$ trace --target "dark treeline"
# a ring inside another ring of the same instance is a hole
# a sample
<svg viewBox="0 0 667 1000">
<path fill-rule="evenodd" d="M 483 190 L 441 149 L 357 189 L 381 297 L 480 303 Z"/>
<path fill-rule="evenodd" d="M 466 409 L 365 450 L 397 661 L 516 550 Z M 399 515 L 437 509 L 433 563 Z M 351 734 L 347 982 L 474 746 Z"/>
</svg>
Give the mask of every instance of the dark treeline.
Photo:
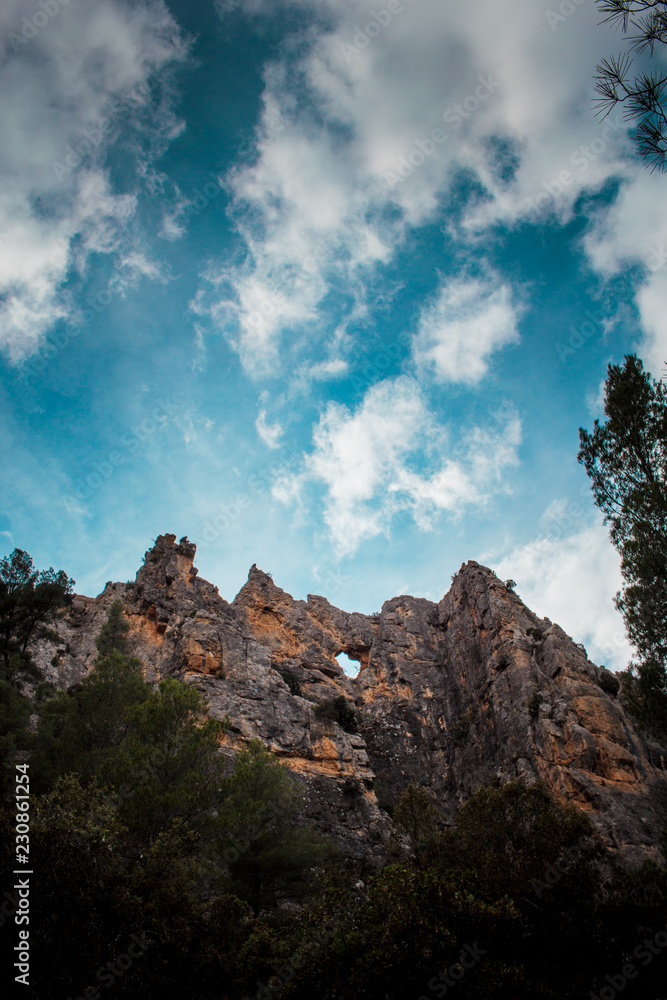
<svg viewBox="0 0 667 1000">
<path fill-rule="evenodd" d="M 454 828 L 443 828 L 439 810 L 424 789 L 409 786 L 394 813 L 395 837 L 387 867 L 373 873 L 344 857 L 303 819 L 303 787 L 257 742 L 237 755 L 232 773 L 219 745 L 225 726 L 205 718 L 205 706 L 195 688 L 171 678 L 154 688 L 144 683 L 140 662 L 124 655 L 125 625 L 117 603 L 97 642 L 100 653 L 94 672 L 64 694 L 43 685 L 32 705 L 8 677 L 1 682 L 4 783 L 2 835 L 7 893 L 2 932 L 5 982 L 13 978 L 11 951 L 15 937 L 11 897 L 14 844 L 13 772 L 16 761 L 29 763 L 31 810 L 30 996 L 43 1000 L 101 996 L 225 1000 L 257 997 L 402 1000 L 453 996 L 485 1000 L 611 996 L 623 984 L 623 997 L 661 998 L 667 963 L 667 869 L 652 862 L 633 872 L 613 871 L 606 851 L 583 812 L 559 807 L 544 788 L 516 783 L 482 789 L 461 809 Z"/>
</svg>

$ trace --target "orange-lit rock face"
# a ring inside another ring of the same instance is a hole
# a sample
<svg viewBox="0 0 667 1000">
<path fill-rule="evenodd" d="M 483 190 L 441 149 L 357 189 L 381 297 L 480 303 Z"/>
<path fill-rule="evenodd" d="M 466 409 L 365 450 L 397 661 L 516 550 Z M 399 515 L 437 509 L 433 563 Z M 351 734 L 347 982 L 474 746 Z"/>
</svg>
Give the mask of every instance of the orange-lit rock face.
<svg viewBox="0 0 667 1000">
<path fill-rule="evenodd" d="M 96 600 L 77 597 L 61 631 L 68 647 L 44 647 L 42 662 L 49 676 L 64 687 L 93 666 L 96 639 L 112 600 L 120 596 L 130 625 L 130 651 L 142 659 L 149 682 L 174 674 L 198 686 L 207 698 L 211 717 L 232 720 L 223 745 L 230 754 L 259 737 L 305 784 L 308 807 L 320 827 L 334 836 L 352 855 L 381 858 L 390 825 L 373 792 L 380 785 L 383 801 L 395 803 L 410 781 L 429 787 L 448 818 L 477 787 L 497 775 L 503 780 L 545 781 L 559 801 L 585 809 L 609 843 L 633 862 L 656 855 L 660 831 L 667 816 L 666 750 L 644 743 L 618 702 L 599 687 L 599 670 L 558 626 L 538 618 L 487 569 L 473 562 L 464 565 L 440 603 L 404 596 L 387 601 L 378 616 L 345 613 L 317 595 L 296 602 L 255 566 L 231 606 L 194 569 L 195 545 L 168 535 L 159 537 L 133 583 L 109 585 Z M 342 696 L 357 711 L 358 733 L 345 732 L 337 722 L 317 716 L 316 703 Z M 346 676 L 335 658 L 343 650 L 362 666 L 356 679 Z"/>
</svg>

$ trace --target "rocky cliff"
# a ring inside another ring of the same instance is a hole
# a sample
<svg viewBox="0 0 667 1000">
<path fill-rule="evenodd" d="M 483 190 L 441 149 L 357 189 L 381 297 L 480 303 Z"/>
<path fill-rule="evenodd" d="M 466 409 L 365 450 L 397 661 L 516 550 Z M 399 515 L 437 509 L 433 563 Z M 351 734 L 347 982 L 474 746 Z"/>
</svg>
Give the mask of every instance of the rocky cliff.
<svg viewBox="0 0 667 1000">
<path fill-rule="evenodd" d="M 247 582 L 231 604 L 221 598 L 216 587 L 198 577 L 194 567 L 195 545 L 165 534 L 147 554 L 134 582 L 109 584 L 97 599 L 77 596 L 59 627 L 60 645 L 42 644 L 37 657 L 47 676 L 61 688 L 77 681 L 94 665 L 95 641 L 113 600 L 121 599 L 130 627 L 130 650 L 143 661 L 148 682 L 172 675 L 196 685 L 208 699 L 211 716 L 231 719 L 223 750 L 231 756 L 250 739 L 257 736 L 302 780 L 309 815 L 353 856 L 382 860 L 391 826 L 388 811 L 411 781 L 428 787 L 449 819 L 478 786 L 492 779 L 544 780 L 561 803 L 572 803 L 587 812 L 609 845 L 631 864 L 658 855 L 659 832 L 667 819 L 667 751 L 641 738 L 618 700 L 601 689 L 602 672 L 558 625 L 535 616 L 490 570 L 472 561 L 463 566 L 439 604 L 403 595 L 386 602 L 378 616 L 343 612 L 318 595 L 299 602 L 275 585 L 271 577 L 252 566 Z M 343 696 L 357 713 L 356 733 L 316 714 L 316 703 Z M 335 658 L 342 651 L 361 664 L 357 678 L 346 676 Z"/>
</svg>

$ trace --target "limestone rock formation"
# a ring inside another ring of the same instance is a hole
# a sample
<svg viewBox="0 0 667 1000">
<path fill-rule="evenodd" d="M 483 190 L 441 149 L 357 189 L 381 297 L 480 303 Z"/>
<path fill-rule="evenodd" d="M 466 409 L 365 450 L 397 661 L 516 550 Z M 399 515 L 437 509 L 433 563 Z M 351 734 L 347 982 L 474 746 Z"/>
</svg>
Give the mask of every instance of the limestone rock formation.
<svg viewBox="0 0 667 1000">
<path fill-rule="evenodd" d="M 223 749 L 230 755 L 257 736 L 301 778 L 309 815 L 351 855 L 375 862 L 384 858 L 391 824 L 387 813 L 411 781 L 428 787 L 449 819 L 478 786 L 494 778 L 544 781 L 561 803 L 572 803 L 586 811 L 611 847 L 630 864 L 658 855 L 659 832 L 667 819 L 667 751 L 641 738 L 618 700 L 600 687 L 602 672 L 558 625 L 537 617 L 490 570 L 472 561 L 463 566 L 439 604 L 403 595 L 386 602 L 378 616 L 342 612 L 319 595 L 296 601 L 253 565 L 246 583 L 231 605 L 194 568 L 195 545 L 167 534 L 158 538 L 132 584 L 109 584 L 97 599 L 77 596 L 59 628 L 62 645 L 42 644 L 37 657 L 50 680 L 64 688 L 84 676 L 96 657 L 95 641 L 113 599 L 121 599 L 130 627 L 130 651 L 141 658 L 148 682 L 174 675 L 198 686 L 208 700 L 210 716 L 232 720 Z M 357 713 L 357 732 L 346 732 L 338 723 L 317 714 L 317 702 L 343 697 Z M 361 664 L 357 678 L 346 676 L 335 658 L 342 651 Z"/>
</svg>

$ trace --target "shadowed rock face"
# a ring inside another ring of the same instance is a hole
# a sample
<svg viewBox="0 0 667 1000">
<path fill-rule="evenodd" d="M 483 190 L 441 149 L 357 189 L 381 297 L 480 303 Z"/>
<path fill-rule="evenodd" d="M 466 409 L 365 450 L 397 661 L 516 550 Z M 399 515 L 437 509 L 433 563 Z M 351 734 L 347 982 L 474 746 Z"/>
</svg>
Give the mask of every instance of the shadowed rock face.
<svg viewBox="0 0 667 1000">
<path fill-rule="evenodd" d="M 43 644 L 37 658 L 50 680 L 65 688 L 92 667 L 96 654 L 95 641 L 113 599 L 121 599 L 130 627 L 130 651 L 142 659 L 148 682 L 174 675 L 198 686 L 209 701 L 210 716 L 232 720 L 223 749 L 231 755 L 253 737 L 259 737 L 303 782 L 308 814 L 352 856 L 382 860 L 391 823 L 381 806 L 395 804 L 410 781 L 429 788 L 449 818 L 477 787 L 497 775 L 503 780 L 544 781 L 561 803 L 572 803 L 586 811 L 611 847 L 629 864 L 657 856 L 660 831 L 667 818 L 667 751 L 640 738 L 619 702 L 599 687 L 600 671 L 558 626 L 536 616 L 488 569 L 472 561 L 462 566 L 447 594 L 438 604 L 404 595 L 385 602 L 379 617 L 345 613 L 317 595 L 297 602 L 254 566 L 232 605 L 221 598 L 216 587 L 198 577 L 193 564 L 196 546 L 166 534 L 149 551 L 134 583 L 108 585 L 97 599 L 77 597 L 59 629 L 63 645 Z M 357 709 L 358 733 L 351 733 L 315 714 L 315 703 L 343 695 Z M 335 657 L 342 651 L 361 663 L 360 675 L 353 679 L 344 674 Z"/>
</svg>

